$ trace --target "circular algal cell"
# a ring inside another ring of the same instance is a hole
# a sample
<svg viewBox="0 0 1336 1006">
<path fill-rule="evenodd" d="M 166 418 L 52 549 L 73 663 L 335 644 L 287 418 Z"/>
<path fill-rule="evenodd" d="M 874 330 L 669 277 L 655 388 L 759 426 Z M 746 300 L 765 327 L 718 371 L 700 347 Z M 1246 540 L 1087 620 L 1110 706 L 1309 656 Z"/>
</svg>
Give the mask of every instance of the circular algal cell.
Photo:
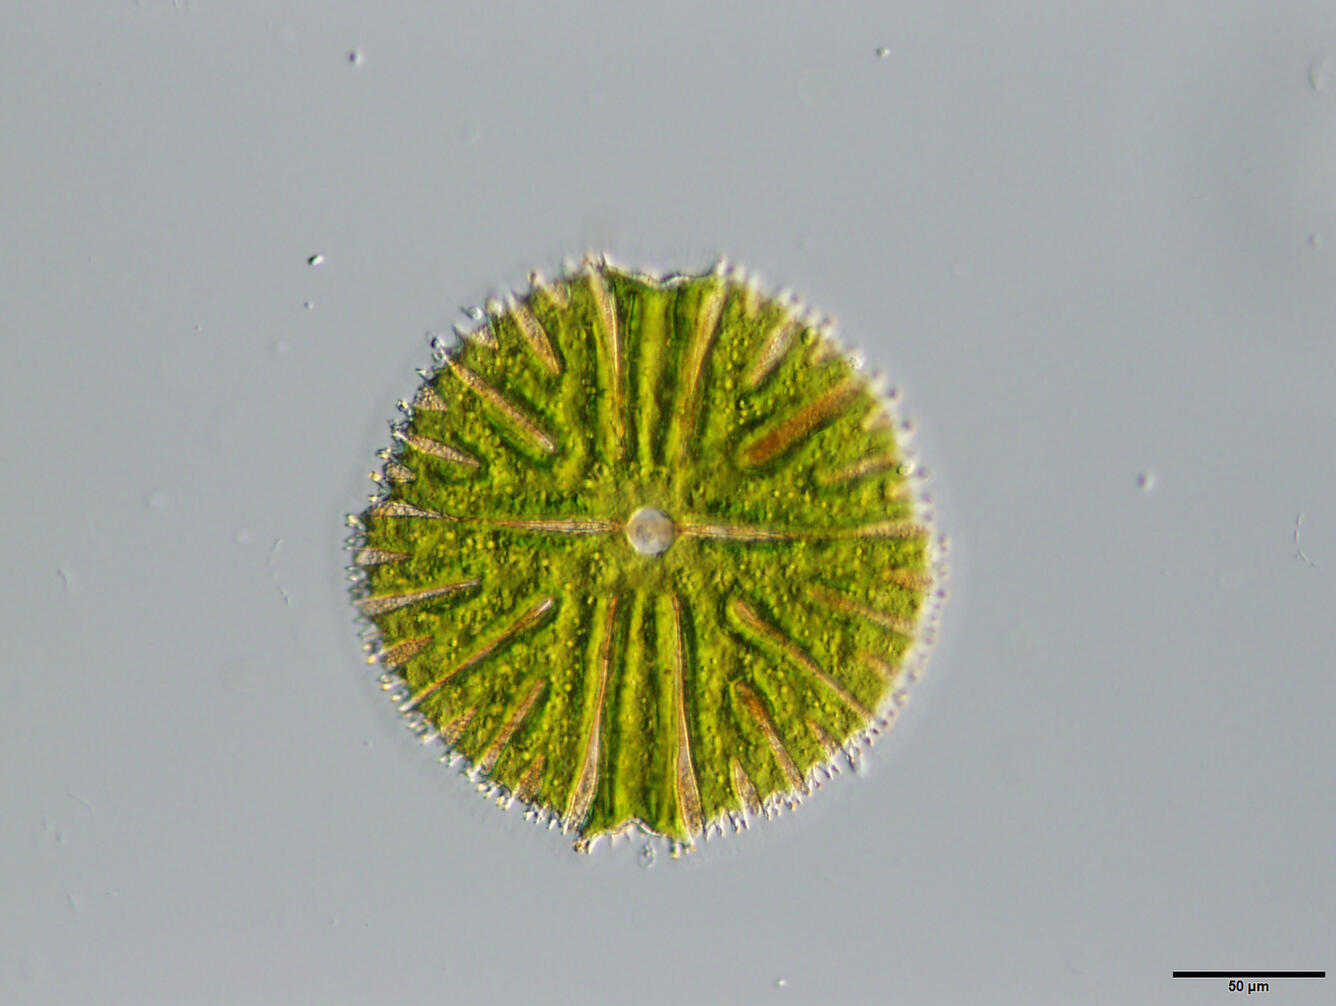
<svg viewBox="0 0 1336 1006">
<path fill-rule="evenodd" d="M 657 278 L 587 259 L 584 267 L 550 283 L 536 276 L 527 297 L 488 305 L 480 326 L 442 354 L 410 402 L 377 478 L 383 490 L 354 522 L 360 611 L 374 624 L 373 659 L 420 734 L 440 738 L 502 804 L 517 798 L 548 821 L 559 820 L 584 848 L 596 836 L 637 828 L 688 846 L 709 827 L 794 802 L 823 774 L 854 754 L 893 719 L 922 658 L 940 569 L 911 466 L 888 406 L 820 322 L 732 270 Z"/>
</svg>

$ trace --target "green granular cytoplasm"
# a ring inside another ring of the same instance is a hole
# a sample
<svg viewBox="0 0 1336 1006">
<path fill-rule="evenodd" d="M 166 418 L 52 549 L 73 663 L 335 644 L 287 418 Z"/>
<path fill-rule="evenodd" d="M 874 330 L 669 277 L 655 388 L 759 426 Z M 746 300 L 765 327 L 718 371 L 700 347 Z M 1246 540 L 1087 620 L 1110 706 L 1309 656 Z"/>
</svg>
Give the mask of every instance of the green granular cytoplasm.
<svg viewBox="0 0 1336 1006">
<path fill-rule="evenodd" d="M 484 323 L 442 356 L 415 395 L 375 478 L 383 490 L 353 523 L 358 605 L 374 626 L 373 655 L 404 712 L 450 747 L 503 803 L 514 798 L 575 834 L 577 845 L 634 828 L 688 845 L 714 823 L 752 813 L 805 792 L 814 772 L 859 746 L 893 718 L 928 631 L 928 602 L 937 592 L 934 546 L 888 406 L 819 322 L 732 271 L 657 278 L 592 260 L 551 283 L 537 277 L 524 299 L 489 303 Z"/>
</svg>

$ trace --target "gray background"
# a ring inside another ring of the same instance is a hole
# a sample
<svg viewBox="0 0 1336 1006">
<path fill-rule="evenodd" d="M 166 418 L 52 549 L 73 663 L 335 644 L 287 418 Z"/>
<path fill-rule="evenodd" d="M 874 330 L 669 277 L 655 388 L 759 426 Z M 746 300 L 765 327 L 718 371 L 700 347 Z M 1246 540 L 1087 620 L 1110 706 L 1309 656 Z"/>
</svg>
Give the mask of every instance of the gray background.
<svg viewBox="0 0 1336 1006">
<path fill-rule="evenodd" d="M 1171 983 L 1173 968 L 1329 968 L 1336 929 L 1333 618 L 1336 607 L 1336 6 L 1313 3 L 956 4 L 347 4 L 127 2 L 6 5 L 0 37 L 0 409 L 6 491 L 0 719 L 0 1002 L 1048 1003 L 1214 1002 L 1224 982 Z M 637 840 L 576 857 L 564 839 L 492 808 L 405 731 L 363 661 L 346 593 L 343 515 L 362 506 L 387 422 L 459 309 L 591 247 L 648 267 L 702 268 L 721 252 L 805 293 L 902 391 L 953 549 L 950 599 L 927 676 L 863 778 L 845 774 L 797 813 L 644 869 Z M 1277 1001 L 1318 1002 L 1331 986 L 1272 983 Z"/>
</svg>

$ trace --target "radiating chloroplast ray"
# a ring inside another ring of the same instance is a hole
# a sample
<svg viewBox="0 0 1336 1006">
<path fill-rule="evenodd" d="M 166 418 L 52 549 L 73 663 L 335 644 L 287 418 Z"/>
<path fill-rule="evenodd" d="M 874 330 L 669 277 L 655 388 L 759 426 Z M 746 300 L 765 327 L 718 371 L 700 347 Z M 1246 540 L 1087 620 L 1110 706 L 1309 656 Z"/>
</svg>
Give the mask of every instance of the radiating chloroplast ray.
<svg viewBox="0 0 1336 1006">
<path fill-rule="evenodd" d="M 371 648 L 403 712 L 454 750 L 503 802 L 517 798 L 574 834 L 577 844 L 633 828 L 689 844 L 722 819 L 739 820 L 807 792 L 817 772 L 863 744 L 894 716 L 928 641 L 941 567 L 901 436 L 884 400 L 814 319 L 733 271 L 656 278 L 588 259 L 583 267 L 549 283 L 536 276 L 527 296 L 488 303 L 484 324 L 443 357 L 410 399 L 376 478 L 383 490 L 355 521 L 354 563 L 361 573 L 357 603 L 378 637 Z"/>
</svg>

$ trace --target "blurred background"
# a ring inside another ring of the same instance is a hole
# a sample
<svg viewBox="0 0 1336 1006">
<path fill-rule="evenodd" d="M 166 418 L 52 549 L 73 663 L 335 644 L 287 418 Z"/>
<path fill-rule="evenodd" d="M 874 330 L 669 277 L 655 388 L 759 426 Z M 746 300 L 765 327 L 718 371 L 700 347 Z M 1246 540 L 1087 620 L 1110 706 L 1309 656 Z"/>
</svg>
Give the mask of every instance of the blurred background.
<svg viewBox="0 0 1336 1006">
<path fill-rule="evenodd" d="M 1173 969 L 1327 969 L 1336 932 L 1333 612 L 1336 596 L 1336 8 L 1328 2 L 862 4 L 123 2 L 8 5 L 0 43 L 0 459 L 9 478 L 0 619 L 0 1001 L 8 1003 L 1187 1003 L 1219 1001 L 1225 981 L 1171 981 Z M 724 254 L 836 316 L 840 334 L 900 391 L 953 553 L 939 645 L 907 709 L 859 777 L 846 772 L 798 810 L 675 860 L 627 840 L 577 857 L 566 838 L 494 809 L 405 730 L 365 663 L 347 593 L 344 515 L 363 506 L 388 423 L 430 359 L 427 332 L 448 330 L 466 308 L 589 249 L 644 268 L 699 270 Z M 1323 981 L 1270 983 L 1287 1003 L 1331 1001 Z"/>
</svg>

